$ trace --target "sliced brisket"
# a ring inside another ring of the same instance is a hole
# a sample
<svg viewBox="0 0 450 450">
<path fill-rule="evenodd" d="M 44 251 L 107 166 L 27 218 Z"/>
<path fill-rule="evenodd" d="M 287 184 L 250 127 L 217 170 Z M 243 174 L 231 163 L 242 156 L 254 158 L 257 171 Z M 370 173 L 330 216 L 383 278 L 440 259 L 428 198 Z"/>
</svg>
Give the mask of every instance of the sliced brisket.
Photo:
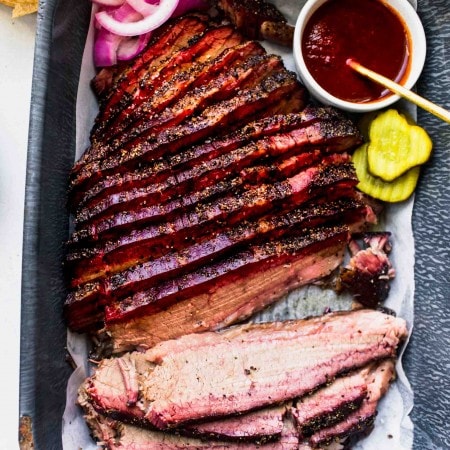
<svg viewBox="0 0 450 450">
<path fill-rule="evenodd" d="M 111 396 L 111 368 L 117 365 L 121 358 L 128 360 L 126 364 L 144 364 L 138 371 L 143 374 L 138 383 L 128 382 L 137 385 L 139 401 L 134 406 L 144 412 L 144 417 L 155 427 L 164 429 L 207 418 L 226 416 L 242 413 L 302 396 L 336 376 L 379 359 L 396 357 L 398 347 L 407 334 L 405 321 L 377 311 L 367 310 L 357 310 L 352 312 L 334 313 L 307 320 L 238 326 L 219 333 L 207 333 L 186 335 L 178 339 L 163 342 L 143 353 L 126 354 L 122 357 L 102 360 L 93 376 L 86 381 L 86 390 L 95 408 L 109 415 L 114 411 L 117 396 Z M 362 407 L 375 405 L 387 387 L 387 383 L 381 383 L 377 381 L 369 386 L 369 397 Z M 385 369 L 379 376 L 384 380 L 392 378 L 392 371 L 387 378 Z M 312 440 L 316 443 L 320 439 L 313 434 Z M 137 374 L 127 371 L 128 375 L 136 378 Z M 369 409 L 368 414 L 373 416 L 375 410 Z"/>
<path fill-rule="evenodd" d="M 283 65 L 281 60 L 278 56 L 265 54 L 257 47 L 255 54 L 229 63 L 226 71 L 222 71 L 208 82 L 194 87 L 177 101 L 164 109 L 149 103 L 159 103 L 164 99 L 160 92 L 155 92 L 155 97 L 137 107 L 133 114 L 126 115 L 119 126 L 115 128 L 113 136 L 117 136 L 110 145 L 109 155 L 125 146 L 129 146 L 152 133 L 156 133 L 168 128 L 179 124 L 184 120 L 192 116 L 216 101 L 227 99 L 235 95 L 237 91 L 257 84 L 263 77 L 282 69 Z M 177 87 L 173 85 L 173 90 L 179 94 Z M 170 85 L 174 84 L 173 80 L 169 80 Z"/>
<path fill-rule="evenodd" d="M 307 92 L 298 82 L 295 74 L 287 71 L 282 71 L 277 74 L 264 79 L 257 87 L 243 90 L 231 99 L 219 102 L 207 108 L 191 120 L 158 133 L 147 137 L 144 141 L 123 152 L 101 160 L 92 161 L 86 164 L 78 171 L 73 172 L 71 183 L 72 189 L 86 189 L 92 186 L 103 177 L 115 173 L 122 173 L 141 164 L 158 158 L 163 154 L 174 153 L 183 147 L 198 142 L 234 122 L 241 121 L 250 116 L 262 111 L 268 106 L 275 104 L 284 98 L 289 98 L 295 92 Z"/>
<path fill-rule="evenodd" d="M 239 320 L 239 313 L 246 317 L 276 300 L 293 288 L 312 282 L 331 273 L 342 261 L 343 253 L 348 236 L 347 228 L 326 228 L 320 229 L 306 230 L 298 236 L 252 246 L 237 252 L 212 264 L 207 264 L 187 273 L 167 279 L 148 290 L 139 291 L 128 297 L 115 301 L 105 294 L 102 281 L 87 283 L 69 295 L 65 305 L 65 312 L 68 326 L 76 331 L 84 331 L 93 327 L 97 321 L 102 319 L 104 303 L 107 302 L 106 315 L 106 323 L 121 322 L 116 328 L 119 335 L 124 334 L 127 345 L 140 345 L 149 339 L 149 333 L 143 333 L 139 339 L 139 333 L 133 330 L 134 324 L 138 324 L 139 320 L 136 316 L 144 315 L 143 321 L 153 321 L 150 315 L 160 316 L 166 323 L 176 321 L 170 329 L 152 326 L 152 337 L 159 340 L 168 331 L 176 334 L 166 337 L 169 338 L 198 330 L 215 328 Z M 265 277 L 264 282 L 259 279 Z"/>
<path fill-rule="evenodd" d="M 281 405 L 273 406 L 236 416 L 224 418 L 188 425 L 181 430 L 181 433 L 199 437 L 203 439 L 222 440 L 229 441 L 231 440 L 264 443 L 272 441 L 277 441 L 282 437 L 287 406 L 283 404 Z"/>
<path fill-rule="evenodd" d="M 333 202 L 325 202 L 317 205 L 295 210 L 280 216 L 273 215 L 256 220 L 242 223 L 237 228 L 222 232 L 204 241 L 196 243 L 178 252 L 171 252 L 159 258 L 138 265 L 121 272 L 109 274 L 106 278 L 93 282 L 80 285 L 68 295 L 64 308 L 67 321 L 73 329 L 80 314 L 91 318 L 93 324 L 97 321 L 98 315 L 93 313 L 95 309 L 111 303 L 113 299 L 121 298 L 132 292 L 154 287 L 163 280 L 176 277 L 183 280 L 183 275 L 194 270 L 203 265 L 202 272 L 206 270 L 205 265 L 211 264 L 218 259 L 254 241 L 261 242 L 287 235 L 298 235 L 304 233 L 306 228 L 316 227 L 325 223 L 329 225 L 335 223 L 346 224 L 352 232 L 359 231 L 372 222 L 373 216 L 370 208 L 356 199 L 348 198 Z M 176 299 L 181 299 L 181 282 Z M 76 285 L 77 279 L 71 282 Z"/>
<path fill-rule="evenodd" d="M 309 439 L 313 447 L 318 447 L 329 443 L 337 438 L 345 438 L 357 434 L 364 433 L 371 429 L 377 413 L 376 408 L 381 397 L 385 394 L 395 377 L 395 364 L 393 360 L 387 360 L 382 363 L 374 366 L 367 376 L 367 395 L 358 409 L 350 414 L 342 421 L 314 433 Z"/>
<path fill-rule="evenodd" d="M 73 276 L 85 282 L 104 275 L 107 267 L 114 271 L 121 270 L 167 252 L 167 248 L 181 248 L 189 244 L 194 236 L 198 238 L 206 233 L 211 233 L 220 228 L 236 224 L 248 218 L 263 214 L 273 207 L 291 209 L 328 192 L 328 198 L 333 198 L 332 191 L 339 197 L 351 192 L 357 181 L 353 166 L 348 163 L 311 167 L 286 180 L 270 184 L 257 186 L 240 195 L 229 194 L 208 203 L 198 203 L 193 211 L 187 211 L 169 221 L 134 230 L 113 240 L 107 241 L 92 247 L 85 247 L 81 250 L 74 249 L 68 253 L 66 260 L 67 266 Z"/>
<path fill-rule="evenodd" d="M 207 23 L 204 17 L 189 15 L 176 20 L 167 26 L 164 32 L 158 34 L 156 38 L 150 42 L 146 50 L 133 63 L 130 67 L 120 78 L 111 89 L 109 95 L 101 102 L 100 110 L 91 133 L 91 137 L 94 143 L 97 136 L 101 136 L 106 130 L 110 122 L 115 119 L 122 109 L 132 103 L 134 99 L 139 97 L 141 93 L 140 84 L 150 74 L 158 74 L 161 67 L 170 60 L 171 55 L 176 53 L 196 37 L 202 34 L 207 29 Z M 87 162 L 93 155 L 88 151 L 80 162 Z"/>
<path fill-rule="evenodd" d="M 261 443 L 239 442 L 229 442 L 217 440 L 212 440 L 183 436 L 179 434 L 170 434 L 141 428 L 137 426 L 119 422 L 115 420 L 98 413 L 92 405 L 86 392 L 80 391 L 79 402 L 84 411 L 85 418 L 97 443 L 110 450 L 147 450 L 151 449 L 168 450 L 183 450 L 187 449 L 196 450 L 206 449 L 225 450 L 298 450 L 298 437 L 292 422 L 287 420 L 283 425 L 282 434 L 276 442 Z"/>
<path fill-rule="evenodd" d="M 329 107 L 305 106 L 309 96 L 294 72 L 287 71 L 279 57 L 267 53 L 259 43 L 247 40 L 230 22 L 210 21 L 206 15 L 193 13 L 173 20 L 154 32 L 150 43 L 138 58 L 113 70 L 102 70 L 91 84 L 99 95 L 100 110 L 91 133 L 91 144 L 70 174 L 69 202 L 75 217 L 75 229 L 67 246 L 66 266 L 71 289 L 63 309 L 68 328 L 76 332 L 88 332 L 95 347 L 89 356 L 99 364 L 81 386 L 78 400 L 95 439 L 107 449 L 125 450 L 164 449 L 309 450 L 335 444 L 371 428 L 378 403 L 393 378 L 396 353 L 408 333 L 405 321 L 380 311 L 363 309 L 283 322 L 237 325 L 297 288 L 336 273 L 352 234 L 377 221 L 373 209 L 356 193 L 357 178 L 348 153 L 363 141 L 357 127 L 343 114 Z M 293 30 L 272 6 L 256 1 L 247 27 L 254 23 L 257 36 L 288 36 Z M 217 6 L 241 26 L 249 10 L 244 6 L 220 0 Z M 352 259 L 348 271 L 367 260 L 366 253 Z M 378 255 L 375 243 L 370 250 Z"/>
<path fill-rule="evenodd" d="M 119 136 L 118 141 L 114 143 L 113 149 L 128 141 L 127 131 L 128 127 L 132 127 L 132 136 L 136 136 L 139 125 L 135 125 L 136 121 L 138 124 L 141 120 L 155 115 L 164 108 L 165 104 L 170 104 L 170 93 L 174 93 L 177 97 L 183 94 L 180 88 L 184 85 L 179 83 L 178 75 L 184 73 L 192 75 L 192 82 L 197 74 L 201 73 L 201 66 L 209 61 L 213 61 L 228 49 L 233 48 L 243 43 L 243 37 L 231 27 L 226 25 L 207 30 L 197 41 L 191 41 L 192 45 L 181 50 L 165 63 L 158 74 L 152 74 L 141 87 L 139 99 L 135 99 L 128 107 L 122 110 L 109 129 L 107 138 L 102 140 L 103 145 Z M 263 49 L 257 45 L 254 49 L 254 54 L 263 54 Z M 106 156 L 100 152 L 99 157 Z M 221 71 L 215 75 L 220 76 Z M 236 64 L 232 61 L 230 65 Z M 170 86 L 174 88 L 168 90 Z"/>
<path fill-rule="evenodd" d="M 312 149 L 321 149 L 324 155 L 330 152 L 341 152 L 353 147 L 359 143 L 359 134 L 352 125 L 347 127 L 342 121 L 334 120 L 316 122 L 308 126 L 294 129 L 284 133 L 279 133 L 254 141 L 235 149 L 229 150 L 205 161 L 199 161 L 196 165 L 180 170 L 167 173 L 166 178 L 161 181 L 155 176 L 149 177 L 144 186 L 144 180 L 140 180 L 138 188 L 136 183 L 128 189 L 124 188 L 120 191 L 105 195 L 94 205 L 90 204 L 82 209 L 77 215 L 77 223 L 86 221 L 93 217 L 102 216 L 109 212 L 131 209 L 135 205 L 144 203 L 148 206 L 167 201 L 175 196 L 182 196 L 189 192 L 201 190 L 220 180 L 224 180 L 257 163 L 266 164 L 289 155 L 301 154 Z"/>
<path fill-rule="evenodd" d="M 159 59 L 157 64 L 153 64 L 151 68 L 147 66 L 138 76 L 136 85 L 132 87 L 132 93 L 128 98 L 124 96 L 120 100 L 120 107 L 114 110 L 114 114 L 110 114 L 108 121 L 95 129 L 91 135 L 91 141 L 95 146 L 103 141 L 104 132 L 115 134 L 115 126 L 125 118 L 132 114 L 137 107 L 149 98 L 158 87 L 175 73 L 195 63 L 207 60 L 210 56 L 214 58 L 226 48 L 243 42 L 242 36 L 232 27 L 223 25 L 221 26 L 209 26 L 187 40 L 182 33 L 179 39 L 182 46 L 173 46 L 174 53 L 166 52 L 164 58 Z M 216 49 L 212 44 L 217 44 Z"/>
<path fill-rule="evenodd" d="M 88 212 L 107 194 L 111 194 L 129 188 L 137 188 L 152 183 L 165 181 L 175 171 L 185 170 L 205 161 L 210 160 L 247 144 L 252 140 L 258 139 L 278 133 L 284 133 L 296 128 L 305 127 L 319 121 L 329 120 L 344 121 L 348 127 L 348 135 L 353 133 L 359 144 L 360 139 L 356 127 L 335 110 L 330 108 L 308 107 L 299 114 L 287 114 L 271 116 L 258 121 L 249 123 L 236 131 L 221 137 L 210 139 L 203 143 L 183 150 L 174 154 L 167 155 L 137 170 L 107 177 L 101 180 L 94 186 L 83 194 L 79 204 L 86 207 L 77 213 L 76 220 L 84 221 L 91 217 Z M 75 209 L 76 204 L 72 203 L 72 208 Z"/>
<path fill-rule="evenodd" d="M 336 379 L 329 385 L 309 395 L 300 398 L 292 409 L 292 415 L 301 438 L 306 438 L 323 428 L 329 427 L 343 421 L 349 414 L 359 408 L 367 394 L 367 375 L 370 369 L 365 367 L 351 374 Z"/>
</svg>

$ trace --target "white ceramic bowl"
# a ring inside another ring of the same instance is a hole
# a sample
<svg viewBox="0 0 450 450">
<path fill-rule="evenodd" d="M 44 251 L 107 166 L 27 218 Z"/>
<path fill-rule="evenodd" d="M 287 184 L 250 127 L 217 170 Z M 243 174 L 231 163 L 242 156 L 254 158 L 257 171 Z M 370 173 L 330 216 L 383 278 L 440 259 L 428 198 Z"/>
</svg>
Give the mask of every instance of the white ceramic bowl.
<svg viewBox="0 0 450 450">
<path fill-rule="evenodd" d="M 318 101 L 324 104 L 331 105 L 344 110 L 357 113 L 364 113 L 388 107 L 398 100 L 400 96 L 394 95 L 389 95 L 374 101 L 361 103 L 346 101 L 338 98 L 332 95 L 319 85 L 307 68 L 302 54 L 301 47 L 302 38 L 305 27 L 307 23 L 313 14 L 320 6 L 324 4 L 327 0 L 308 0 L 300 11 L 295 27 L 293 45 L 293 51 L 296 69 L 300 78 L 305 86 Z M 408 89 L 412 88 L 418 79 L 422 71 L 424 65 L 426 53 L 426 40 L 423 26 L 416 12 L 408 0 L 384 0 L 384 2 L 397 12 L 399 16 L 403 19 L 404 25 L 408 28 L 411 41 L 410 67 L 408 75 L 403 84 Z"/>
</svg>

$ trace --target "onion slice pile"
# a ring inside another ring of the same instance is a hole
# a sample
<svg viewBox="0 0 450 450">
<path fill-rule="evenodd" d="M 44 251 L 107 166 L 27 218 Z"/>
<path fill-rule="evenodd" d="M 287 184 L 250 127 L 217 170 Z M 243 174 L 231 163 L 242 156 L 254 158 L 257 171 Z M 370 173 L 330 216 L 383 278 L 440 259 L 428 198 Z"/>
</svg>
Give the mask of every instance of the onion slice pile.
<svg viewBox="0 0 450 450">
<path fill-rule="evenodd" d="M 94 62 L 97 67 L 105 67 L 115 65 L 120 61 L 132 59 L 144 49 L 150 38 L 152 31 L 164 24 L 169 18 L 178 16 L 190 10 L 197 9 L 205 9 L 209 6 L 206 0 L 91 0 L 97 5 L 98 10 L 95 14 L 95 23 L 96 31 L 94 47 Z"/>
</svg>

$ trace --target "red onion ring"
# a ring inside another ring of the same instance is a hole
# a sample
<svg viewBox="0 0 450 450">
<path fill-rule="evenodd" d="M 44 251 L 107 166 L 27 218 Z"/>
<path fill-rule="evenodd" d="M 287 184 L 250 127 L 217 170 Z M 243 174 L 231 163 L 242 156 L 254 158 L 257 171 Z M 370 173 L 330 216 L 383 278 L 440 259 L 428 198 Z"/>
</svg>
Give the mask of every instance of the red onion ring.
<svg viewBox="0 0 450 450">
<path fill-rule="evenodd" d="M 94 47 L 94 62 L 97 67 L 103 67 L 115 65 L 119 61 L 132 59 L 144 49 L 149 41 L 152 30 L 160 26 L 170 18 L 179 16 L 190 10 L 208 9 L 208 0 L 159 0 L 134 0 L 91 0 L 100 6 L 99 11 L 95 16 L 94 24 L 96 28 L 96 33 Z"/>
<path fill-rule="evenodd" d="M 117 60 L 128 60 L 133 58 L 140 53 L 145 48 L 149 41 L 151 36 L 151 32 L 132 38 L 128 38 L 118 37 L 123 39 L 122 40 L 117 50 Z"/>
<path fill-rule="evenodd" d="M 123 39 L 123 37 L 114 34 L 108 31 L 101 27 L 100 29 L 96 31 L 96 35 L 94 45 L 94 64 L 98 67 L 103 67 L 115 65 L 117 62 L 117 52 L 120 44 Z"/>
<path fill-rule="evenodd" d="M 106 13 L 112 17 L 117 21 L 121 23 L 134 23 L 140 20 L 144 17 L 133 8 L 125 2 L 125 3 L 111 11 L 101 10 Z M 110 31 L 112 30 L 107 30 Z"/>
<path fill-rule="evenodd" d="M 154 13 L 158 7 L 158 5 L 154 3 L 148 3 L 144 0 L 126 0 L 127 4 L 132 7 L 135 11 L 139 12 L 142 16 L 146 17 Z"/>
<path fill-rule="evenodd" d="M 95 14 L 96 19 L 102 27 L 113 33 L 123 36 L 134 36 L 146 33 L 155 29 L 167 21 L 172 15 L 178 5 L 179 0 L 161 0 L 157 8 L 154 13 L 138 21 L 125 23 L 117 19 L 111 14 L 105 11 L 101 11 Z"/>
</svg>

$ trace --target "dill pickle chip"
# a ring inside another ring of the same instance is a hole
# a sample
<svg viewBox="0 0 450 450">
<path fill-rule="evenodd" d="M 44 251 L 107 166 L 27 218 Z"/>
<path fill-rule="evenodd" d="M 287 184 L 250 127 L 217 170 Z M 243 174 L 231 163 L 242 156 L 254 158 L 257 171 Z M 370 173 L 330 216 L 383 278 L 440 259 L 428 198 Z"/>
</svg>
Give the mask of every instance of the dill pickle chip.
<svg viewBox="0 0 450 450">
<path fill-rule="evenodd" d="M 392 181 L 412 168 L 420 165 L 426 162 L 430 157 L 432 150 L 432 141 L 424 129 L 414 124 L 409 123 L 406 117 L 394 109 L 389 109 L 376 116 L 369 125 L 369 143 L 367 151 L 369 173 L 378 177 L 385 181 Z"/>
<path fill-rule="evenodd" d="M 370 174 L 368 168 L 368 159 L 367 154 L 368 144 L 364 144 L 356 149 L 352 156 L 352 160 L 355 167 L 357 176 L 359 180 L 358 189 L 372 197 L 390 203 L 400 202 L 409 198 L 414 191 L 420 174 L 420 166 L 413 167 L 405 173 L 391 182 L 387 182 Z"/>
</svg>

